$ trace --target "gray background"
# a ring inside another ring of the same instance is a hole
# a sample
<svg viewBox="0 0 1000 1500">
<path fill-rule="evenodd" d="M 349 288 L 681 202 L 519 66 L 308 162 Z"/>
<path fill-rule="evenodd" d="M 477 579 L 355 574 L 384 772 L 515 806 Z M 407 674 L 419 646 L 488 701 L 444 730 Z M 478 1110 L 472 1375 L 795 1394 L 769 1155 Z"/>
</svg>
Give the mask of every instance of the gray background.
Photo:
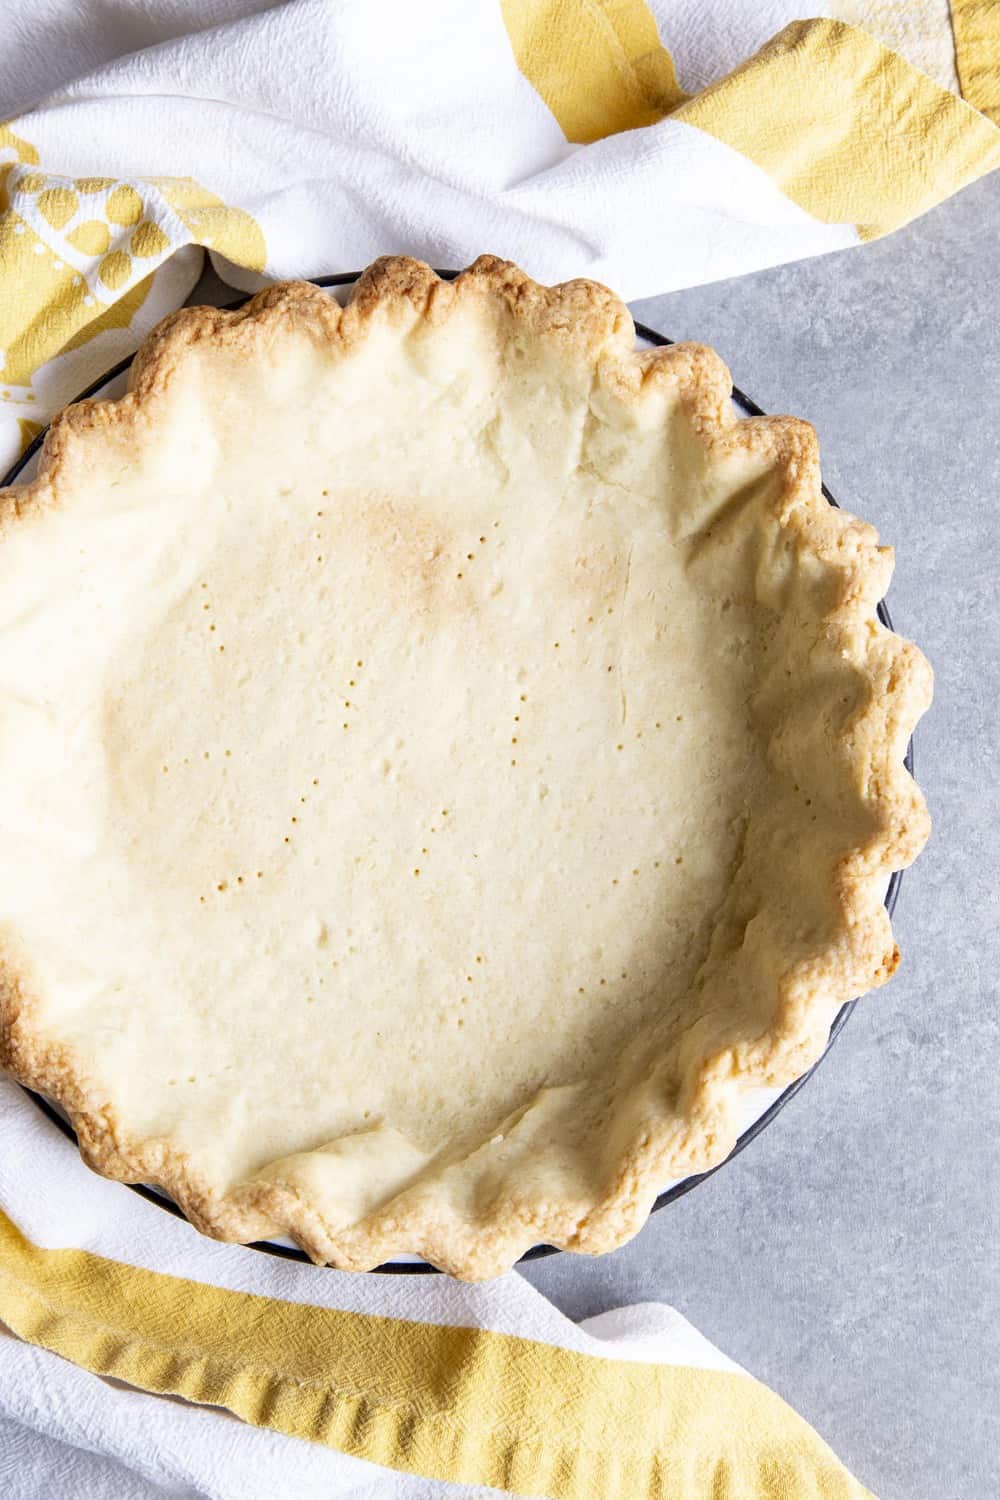
<svg viewBox="0 0 1000 1500">
<path fill-rule="evenodd" d="M 711 343 L 727 360 L 735 382 L 767 411 L 804 416 L 820 434 L 825 478 L 841 504 L 874 523 L 898 556 L 889 602 L 897 629 L 918 641 L 936 669 L 936 702 L 916 735 L 917 771 L 935 819 L 932 842 L 904 881 L 895 923 L 904 963 L 891 985 L 862 1002 L 817 1075 L 743 1154 L 695 1191 L 657 1214 L 629 1246 L 596 1262 L 564 1254 L 523 1267 L 526 1277 L 574 1319 L 645 1299 L 671 1302 L 728 1354 L 789 1400 L 881 1500 L 987 1500 L 1000 1493 L 1000 1203 L 996 1157 L 1000 1144 L 1000 1011 L 998 1007 L 1000 824 L 995 745 L 1000 737 L 1000 554 L 993 508 L 1000 502 L 1000 255 L 1000 174 L 995 174 L 897 234 L 869 246 L 634 304 L 635 318 L 673 337 Z M 190 300 L 229 300 L 234 295 L 209 273 Z"/>
<path fill-rule="evenodd" d="M 1000 1098 L 998 741 L 1000 737 L 1000 551 L 996 510 L 1000 497 L 1000 378 L 998 372 L 1000 173 L 898 233 L 871 246 L 635 304 L 634 316 L 672 337 L 709 342 L 726 358 L 736 383 L 768 411 L 803 416 L 820 432 L 825 479 L 841 503 L 874 523 L 897 552 L 889 600 L 896 629 L 916 640 L 936 668 L 935 704 L 916 734 L 917 772 L 935 819 L 932 841 L 904 880 L 894 925 L 904 962 L 891 984 L 862 1002 L 817 1075 L 740 1158 L 651 1220 L 632 1244 L 594 1263 L 562 1254 L 524 1269 L 531 1282 L 574 1318 L 640 1300 L 669 1300 L 725 1351 L 793 1403 L 881 1500 L 985 1500 L 1000 1493 Z"/>
</svg>

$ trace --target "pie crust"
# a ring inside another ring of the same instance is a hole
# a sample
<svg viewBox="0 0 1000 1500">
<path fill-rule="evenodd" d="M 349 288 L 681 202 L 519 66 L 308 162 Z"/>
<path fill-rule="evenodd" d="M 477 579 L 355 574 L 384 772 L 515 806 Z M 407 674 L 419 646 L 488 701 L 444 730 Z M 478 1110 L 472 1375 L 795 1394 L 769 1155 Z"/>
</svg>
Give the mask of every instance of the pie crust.
<svg viewBox="0 0 1000 1500">
<path fill-rule="evenodd" d="M 913 860 L 929 834 L 927 811 L 902 757 L 932 687 L 925 658 L 876 619 L 893 561 L 873 530 L 823 499 L 814 429 L 793 418 L 735 419 L 728 373 L 712 350 L 692 344 L 636 352 L 630 314 L 609 290 L 585 280 L 543 289 L 510 264 L 484 256 L 452 283 L 406 257 L 371 265 L 346 308 L 309 284 L 273 285 L 236 313 L 193 307 L 165 320 L 137 354 L 127 397 L 72 405 L 51 425 L 35 481 L 0 493 L 0 807 L 6 855 L 0 870 L 0 1060 L 68 1111 L 88 1165 L 113 1178 L 161 1185 L 202 1232 L 236 1242 L 288 1233 L 317 1261 L 359 1270 L 411 1251 L 464 1279 L 494 1276 L 537 1241 L 598 1255 L 635 1235 L 664 1183 L 718 1163 L 733 1146 L 741 1095 L 794 1080 L 819 1057 L 838 1006 L 887 980 L 899 962 L 883 900 L 888 874 Z"/>
</svg>

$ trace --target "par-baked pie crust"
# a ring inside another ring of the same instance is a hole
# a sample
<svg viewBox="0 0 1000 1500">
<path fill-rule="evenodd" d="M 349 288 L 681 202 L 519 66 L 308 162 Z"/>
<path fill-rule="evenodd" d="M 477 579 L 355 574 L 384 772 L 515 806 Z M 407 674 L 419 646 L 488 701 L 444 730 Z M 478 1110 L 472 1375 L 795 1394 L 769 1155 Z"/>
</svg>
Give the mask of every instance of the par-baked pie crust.
<svg viewBox="0 0 1000 1500">
<path fill-rule="evenodd" d="M 902 763 L 910 731 L 931 697 L 927 662 L 875 616 L 893 564 L 871 529 L 822 498 L 815 432 L 794 418 L 735 419 L 727 370 L 711 350 L 690 344 L 637 352 L 627 308 L 597 283 L 539 287 L 510 264 L 485 256 L 451 284 L 405 257 L 375 262 L 345 308 L 309 284 L 274 285 L 236 313 L 196 307 L 166 319 L 137 354 L 127 397 L 72 405 L 51 426 L 35 481 L 0 494 L 0 1033 L 5 1067 L 69 1112 L 87 1163 L 112 1178 L 160 1184 L 204 1233 L 241 1242 L 287 1232 L 317 1260 L 360 1270 L 408 1250 L 463 1278 L 494 1276 L 539 1240 L 597 1255 L 633 1236 L 665 1182 L 715 1164 L 732 1148 L 741 1094 L 796 1079 L 820 1054 L 839 1005 L 887 980 L 899 960 L 882 900 L 889 873 L 913 860 L 929 833 L 924 801 Z"/>
</svg>

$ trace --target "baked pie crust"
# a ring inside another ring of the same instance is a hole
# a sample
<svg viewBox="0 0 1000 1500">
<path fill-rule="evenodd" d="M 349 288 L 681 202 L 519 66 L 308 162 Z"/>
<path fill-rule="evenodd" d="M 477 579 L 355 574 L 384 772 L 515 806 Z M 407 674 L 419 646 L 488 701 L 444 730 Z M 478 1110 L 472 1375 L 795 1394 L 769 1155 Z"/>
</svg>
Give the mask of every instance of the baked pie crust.
<svg viewBox="0 0 1000 1500">
<path fill-rule="evenodd" d="M 813 428 L 792 418 L 735 419 L 727 370 L 711 350 L 690 344 L 637 352 L 629 312 L 606 288 L 584 280 L 543 289 L 510 264 L 485 256 L 451 284 L 409 258 L 376 261 L 345 308 L 309 284 L 273 285 L 236 313 L 194 307 L 165 320 L 138 352 L 127 397 L 72 405 L 51 426 L 35 481 L 0 494 L 0 916 L 2 1061 L 19 1080 L 54 1097 L 71 1116 L 85 1161 L 106 1176 L 161 1185 L 202 1232 L 235 1242 L 288 1233 L 318 1261 L 361 1270 L 408 1250 L 465 1279 L 497 1275 L 537 1241 L 599 1255 L 636 1233 L 663 1183 L 718 1163 L 733 1146 L 741 1094 L 796 1079 L 820 1054 L 839 1005 L 887 980 L 899 960 L 882 900 L 888 875 L 916 857 L 930 830 L 923 799 L 902 763 L 909 734 L 931 698 L 926 660 L 875 617 L 893 562 L 871 528 L 824 501 Z"/>
</svg>

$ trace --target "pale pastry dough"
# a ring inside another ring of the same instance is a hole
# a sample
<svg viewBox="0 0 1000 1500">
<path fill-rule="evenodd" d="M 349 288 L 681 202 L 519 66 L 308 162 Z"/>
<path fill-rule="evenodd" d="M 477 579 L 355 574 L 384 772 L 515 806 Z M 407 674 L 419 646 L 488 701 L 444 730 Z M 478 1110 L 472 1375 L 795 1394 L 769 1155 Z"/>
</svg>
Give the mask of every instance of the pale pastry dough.
<svg viewBox="0 0 1000 1500">
<path fill-rule="evenodd" d="M 3 1061 L 70 1111 L 88 1163 L 111 1176 L 162 1183 L 204 1232 L 239 1241 L 287 1231 L 318 1260 L 358 1269 L 410 1250 L 465 1278 L 496 1275 L 536 1240 L 599 1254 L 636 1233 L 663 1181 L 716 1163 L 732 1146 L 741 1091 L 794 1079 L 818 1056 L 838 1005 L 886 979 L 898 958 L 881 898 L 887 874 L 920 851 L 929 821 L 902 754 L 931 688 L 925 659 L 875 619 L 892 561 L 871 530 L 822 499 L 813 429 L 791 418 L 735 420 L 723 364 L 698 345 L 636 353 L 627 309 L 596 283 L 541 289 L 508 264 L 485 257 L 450 285 L 413 260 L 377 261 L 345 310 L 308 284 L 274 286 L 237 313 L 192 308 L 166 320 L 138 353 L 127 398 L 72 406 L 53 424 L 35 483 L 4 493 L 0 542 L 0 783 Z"/>
</svg>

